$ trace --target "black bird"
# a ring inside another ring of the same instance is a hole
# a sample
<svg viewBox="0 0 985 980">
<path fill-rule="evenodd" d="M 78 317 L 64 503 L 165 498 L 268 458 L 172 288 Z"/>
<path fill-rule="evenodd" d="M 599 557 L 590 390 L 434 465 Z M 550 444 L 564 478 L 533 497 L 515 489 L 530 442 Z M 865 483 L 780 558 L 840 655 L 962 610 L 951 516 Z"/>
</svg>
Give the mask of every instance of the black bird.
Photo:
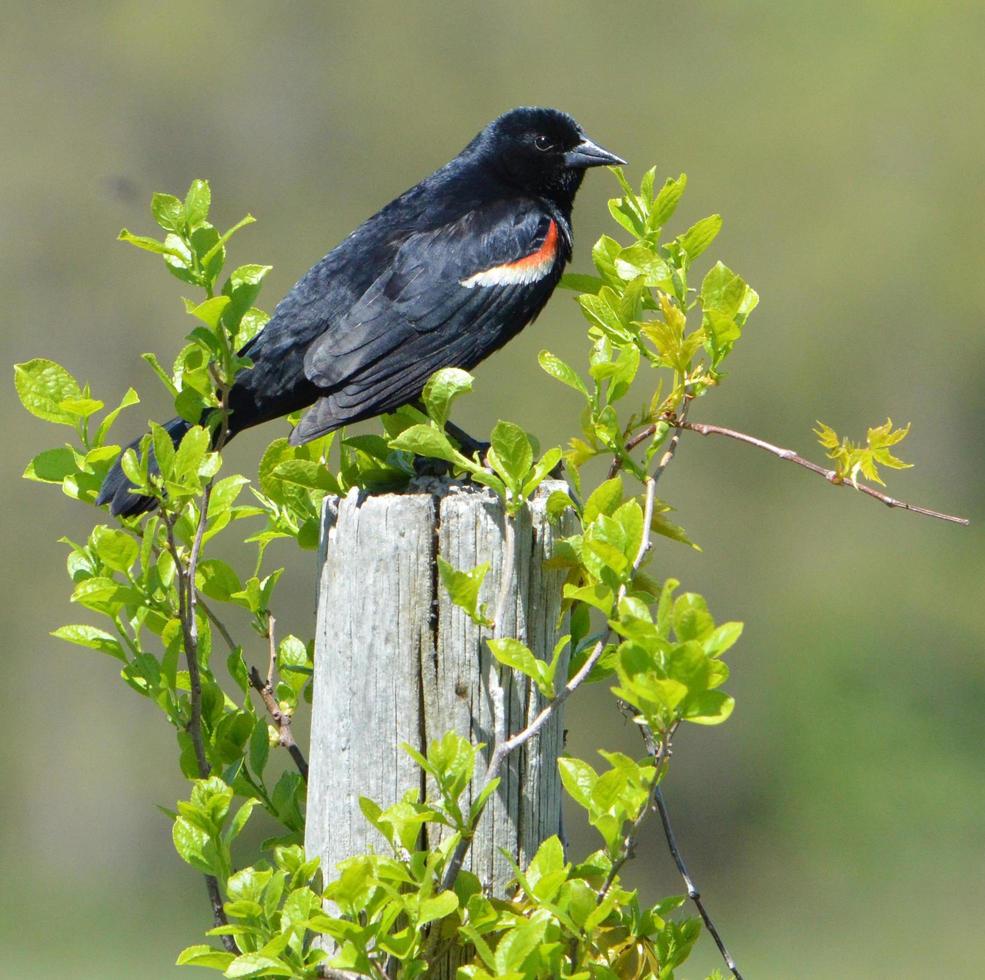
<svg viewBox="0 0 985 980">
<path fill-rule="evenodd" d="M 229 437 L 249 427 L 313 405 L 289 437 L 298 445 L 348 424 L 389 412 L 418 398 L 430 374 L 443 367 L 472 368 L 510 340 L 539 314 L 556 286 L 572 250 L 571 211 L 586 168 L 625 162 L 589 139 L 571 116 L 553 108 L 515 108 L 490 123 L 452 160 L 371 217 L 315 265 L 280 302 L 263 330 L 241 350 L 254 366 L 240 373 L 229 393 Z M 110 503 L 113 515 L 135 515 L 153 506 L 152 499 L 135 494 L 117 462 L 105 479 L 96 503 Z M 177 444 L 190 425 L 176 418 L 165 426 Z"/>
</svg>

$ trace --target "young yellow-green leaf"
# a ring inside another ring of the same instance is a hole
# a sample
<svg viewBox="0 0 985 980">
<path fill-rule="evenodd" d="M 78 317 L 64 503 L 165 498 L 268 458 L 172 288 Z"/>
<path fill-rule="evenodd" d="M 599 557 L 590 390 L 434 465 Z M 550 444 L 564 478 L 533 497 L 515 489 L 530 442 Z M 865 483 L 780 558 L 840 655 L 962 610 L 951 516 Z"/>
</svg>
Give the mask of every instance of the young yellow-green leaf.
<svg viewBox="0 0 985 980">
<path fill-rule="evenodd" d="M 185 208 L 181 201 L 172 195 L 164 193 L 154 193 L 151 202 L 151 212 L 159 226 L 166 231 L 178 233 L 182 231 L 185 219 Z"/>
<path fill-rule="evenodd" d="M 144 250 L 169 257 L 175 257 L 176 250 L 167 241 L 163 243 L 155 239 L 144 236 L 133 235 L 128 229 L 124 228 L 118 233 L 118 240 L 126 242 Z"/>
<path fill-rule="evenodd" d="M 676 180 L 668 178 L 654 200 L 650 215 L 647 224 L 648 230 L 655 230 L 665 225 L 676 209 L 686 187 L 687 179 L 686 174 L 682 173 Z"/>
<path fill-rule="evenodd" d="M 558 284 L 563 288 L 579 292 L 597 293 L 600 288 L 604 285 L 604 281 L 599 277 L 585 274 L 569 273 L 565 273 Z"/>
<path fill-rule="evenodd" d="M 188 947 L 181 952 L 176 962 L 176 966 L 193 965 L 225 971 L 235 958 L 235 954 L 202 944 Z"/>
<path fill-rule="evenodd" d="M 74 426 L 76 415 L 62 407 L 63 402 L 82 398 L 82 392 L 77 382 L 69 372 L 56 362 L 41 357 L 14 365 L 14 379 L 17 392 L 23 405 L 32 415 L 51 422 Z"/>
<path fill-rule="evenodd" d="M 592 795 L 599 776 L 588 763 L 574 757 L 563 757 L 558 759 L 558 767 L 561 779 L 565 789 L 575 802 L 588 810 L 591 806 Z"/>
<path fill-rule="evenodd" d="M 546 350 L 542 350 L 538 356 L 538 361 L 543 370 L 557 380 L 580 393 L 588 399 L 589 393 L 582 379 L 575 370 L 562 360 Z"/>
<path fill-rule="evenodd" d="M 230 302 L 230 297 L 226 295 L 218 295 L 210 298 L 196 305 L 191 305 L 186 311 L 214 331 L 217 326 L 225 309 Z"/>
<path fill-rule="evenodd" d="M 490 568 L 490 564 L 485 562 L 467 571 L 459 571 L 452 566 L 442 557 L 438 555 L 437 560 L 441 580 L 453 603 L 464 611 L 476 625 L 492 626 L 492 622 L 488 617 L 488 609 L 485 604 L 479 605 L 479 595 L 484 579 Z"/>
<path fill-rule="evenodd" d="M 448 437 L 441 431 L 429 425 L 423 424 L 417 424 L 405 429 L 395 438 L 390 441 L 391 448 L 409 452 L 425 457 L 436 458 L 455 463 L 460 462 L 460 455 L 454 449 Z"/>
<path fill-rule="evenodd" d="M 200 562 L 196 571 L 196 579 L 198 587 L 206 596 L 224 602 L 228 602 L 233 594 L 239 592 L 242 588 L 238 575 L 227 563 L 219 559 L 211 558 Z"/>
<path fill-rule="evenodd" d="M 422 396 L 429 415 L 439 427 L 443 428 L 449 417 L 452 403 L 459 395 L 472 391 L 473 377 L 467 372 L 457 368 L 443 368 L 432 375 L 425 386 Z"/>
<path fill-rule="evenodd" d="M 305 671 L 298 668 L 308 668 L 309 660 L 307 648 L 300 639 L 292 635 L 287 635 L 280 642 L 278 649 L 278 663 L 282 677 L 295 694 L 299 694 L 309 680 Z"/>
<path fill-rule="evenodd" d="M 511 638 L 502 638 L 487 641 L 490 648 L 497 660 L 505 665 L 518 670 L 531 677 L 536 673 L 536 658 L 529 648 L 518 640 Z"/>
<path fill-rule="evenodd" d="M 91 626 L 82 624 L 60 626 L 50 634 L 71 643 L 108 654 L 124 662 L 127 660 L 119 641 L 104 630 Z"/>
<path fill-rule="evenodd" d="M 697 222 L 679 238 L 679 243 L 687 254 L 688 260 L 692 261 L 705 251 L 721 230 L 723 220 L 719 214 L 713 214 Z"/>
<path fill-rule="evenodd" d="M 488 455 L 489 464 L 503 479 L 514 492 L 519 490 L 533 463 L 533 452 L 531 444 L 525 432 L 518 426 L 510 422 L 499 420 L 493 430 L 491 436 L 491 445 Z"/>
<path fill-rule="evenodd" d="M 140 399 L 135 390 L 131 386 L 126 392 L 118 405 L 105 416 L 100 423 L 97 432 L 95 442 L 96 446 L 102 446 L 111 427 L 121 412 L 126 408 L 139 403 Z"/>
<path fill-rule="evenodd" d="M 458 906 L 458 898 L 454 891 L 447 890 L 431 898 L 423 900 L 420 906 L 417 925 L 419 927 L 429 922 L 443 918 L 455 911 Z"/>
<path fill-rule="evenodd" d="M 192 426 L 184 436 L 174 455 L 173 474 L 173 480 L 182 484 L 191 484 L 196 481 L 211 445 L 211 437 L 209 431 L 201 426 Z M 157 449 L 157 442 L 155 442 L 155 452 Z"/>
<path fill-rule="evenodd" d="M 623 486 L 621 477 L 617 475 L 599 485 L 590 495 L 584 506 L 583 515 L 583 522 L 586 526 L 592 523 L 601 515 L 611 516 L 622 503 L 623 495 Z"/>
<path fill-rule="evenodd" d="M 207 220 L 211 203 L 211 191 L 207 180 L 195 179 L 191 184 L 185 198 L 184 209 L 189 227 L 194 229 L 201 225 Z"/>
<path fill-rule="evenodd" d="M 56 483 L 61 484 L 65 477 L 75 474 L 78 470 L 75 454 L 68 447 L 63 447 L 44 451 L 36 456 L 28 465 L 22 474 L 23 478 L 39 482 Z"/>
<path fill-rule="evenodd" d="M 112 529 L 104 525 L 96 526 L 91 535 L 91 546 L 96 555 L 103 564 L 115 571 L 124 572 L 128 571 L 138 557 L 139 546 L 136 540 L 124 531 Z"/>
<path fill-rule="evenodd" d="M 686 700 L 683 712 L 684 719 L 697 724 L 710 725 L 720 724 L 729 718 L 734 708 L 734 698 L 716 690 L 707 690 L 689 696 Z"/>
</svg>

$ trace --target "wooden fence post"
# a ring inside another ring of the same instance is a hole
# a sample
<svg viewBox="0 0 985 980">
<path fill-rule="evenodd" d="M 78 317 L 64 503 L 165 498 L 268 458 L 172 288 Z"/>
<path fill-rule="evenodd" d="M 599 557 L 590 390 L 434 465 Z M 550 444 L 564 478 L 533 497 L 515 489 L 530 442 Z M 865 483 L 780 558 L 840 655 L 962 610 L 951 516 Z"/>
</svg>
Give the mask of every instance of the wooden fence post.
<svg viewBox="0 0 985 980">
<path fill-rule="evenodd" d="M 501 685 L 508 732 L 518 731 L 544 704 L 535 687 L 494 661 L 485 642 L 491 634 L 452 604 L 436 570 L 437 554 L 461 571 L 489 561 L 481 600 L 495 609 L 503 573 L 505 515 L 501 502 L 489 491 L 434 480 L 431 492 L 371 496 L 354 491 L 345 498 L 326 500 L 322 528 L 306 840 L 307 853 L 320 856 L 326 881 L 332 878 L 339 860 L 372 849 L 383 851 L 389 846 L 361 814 L 357 800 L 363 794 L 385 807 L 401 798 L 407 789 L 423 789 L 420 771 L 399 745 L 405 741 L 424 753 L 427 743 L 450 730 L 487 745 L 478 764 L 480 781 L 494 740 L 491 686 Z M 507 760 L 498 790 L 486 809 L 467 863 L 490 893 L 502 895 L 512 871 L 500 848 L 524 866 L 543 840 L 559 831 L 561 790 L 556 762 L 564 737 L 560 711 L 534 740 Z M 561 630 L 559 618 L 563 572 L 543 567 L 558 537 L 572 533 L 573 516 L 568 511 L 560 528 L 549 525 L 544 508 L 550 490 L 566 489 L 564 483 L 548 482 L 516 519 L 512 583 L 506 602 L 501 635 L 519 637 L 539 658 L 550 658 Z"/>
</svg>

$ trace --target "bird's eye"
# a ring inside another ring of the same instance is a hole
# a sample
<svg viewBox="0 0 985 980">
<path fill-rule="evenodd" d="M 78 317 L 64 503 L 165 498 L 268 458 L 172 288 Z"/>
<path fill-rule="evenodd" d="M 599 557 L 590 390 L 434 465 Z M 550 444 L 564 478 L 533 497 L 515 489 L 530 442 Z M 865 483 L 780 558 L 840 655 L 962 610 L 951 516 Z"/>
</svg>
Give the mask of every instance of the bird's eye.
<svg viewBox="0 0 985 980">
<path fill-rule="evenodd" d="M 554 143 L 550 138 L 544 135 L 539 135 L 534 139 L 534 144 L 538 150 L 546 152 L 554 148 Z"/>
</svg>

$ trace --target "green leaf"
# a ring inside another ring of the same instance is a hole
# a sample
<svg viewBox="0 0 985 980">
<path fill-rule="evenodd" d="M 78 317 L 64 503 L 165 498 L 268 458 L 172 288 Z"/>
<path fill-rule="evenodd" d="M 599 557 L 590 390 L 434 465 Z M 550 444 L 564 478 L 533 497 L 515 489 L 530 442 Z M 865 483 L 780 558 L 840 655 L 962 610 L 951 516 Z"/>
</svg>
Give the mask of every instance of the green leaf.
<svg viewBox="0 0 985 980">
<path fill-rule="evenodd" d="M 41 357 L 14 365 L 14 381 L 17 392 L 24 407 L 33 415 L 49 422 L 75 426 L 75 415 L 60 406 L 65 400 L 82 399 L 82 391 L 73 376 L 56 362 Z"/>
<path fill-rule="evenodd" d="M 582 274 L 572 273 L 565 273 L 558 284 L 563 288 L 579 292 L 597 293 L 600 288 L 604 285 L 604 281 L 600 277 Z"/>
<path fill-rule="evenodd" d="M 623 486 L 621 477 L 617 475 L 599 485 L 590 495 L 584 506 L 583 513 L 583 522 L 586 526 L 594 522 L 601 515 L 611 516 L 622 503 L 623 495 Z"/>
<path fill-rule="evenodd" d="M 705 251 L 721 230 L 723 220 L 719 214 L 713 214 L 697 222 L 677 239 L 688 257 L 688 261 L 692 261 Z"/>
<path fill-rule="evenodd" d="M 217 326 L 225 309 L 230 302 L 230 297 L 226 295 L 218 295 L 210 298 L 196 305 L 191 305 L 186 311 L 214 331 Z"/>
<path fill-rule="evenodd" d="M 192 426 L 183 437 L 174 457 L 173 478 L 176 482 L 187 485 L 197 484 L 199 474 L 211 444 L 211 437 L 209 431 L 201 426 Z"/>
<path fill-rule="evenodd" d="M 546 350 L 542 350 L 538 357 L 539 364 L 545 372 L 559 381 L 589 398 L 589 393 L 583 381 L 576 371 L 563 361 Z"/>
<path fill-rule="evenodd" d="M 443 368 L 432 375 L 425 386 L 422 397 L 430 417 L 439 427 L 443 428 L 449 417 L 451 405 L 457 397 L 472 390 L 473 378 L 468 372 L 457 368 Z"/>
<path fill-rule="evenodd" d="M 255 775 L 262 776 L 265 767 L 269 757 L 270 743 L 268 727 L 265 719 L 257 718 L 249 744 L 249 765 Z"/>
<path fill-rule="evenodd" d="M 559 773 L 564 787 L 573 800 L 586 809 L 590 809 L 592 796 L 594 789 L 599 777 L 595 771 L 587 762 L 573 757 L 560 757 L 558 761 Z"/>
<path fill-rule="evenodd" d="M 185 219 L 185 209 L 181 201 L 172 195 L 163 193 L 154 193 L 151 202 L 151 211 L 158 225 L 166 231 L 181 233 Z"/>
<path fill-rule="evenodd" d="M 102 563 L 113 570 L 121 572 L 127 572 L 137 559 L 139 548 L 137 541 L 126 532 L 112 529 L 104 525 L 99 525 L 93 531 L 91 537 L 91 544 L 94 551 Z"/>
<path fill-rule="evenodd" d="M 273 476 L 282 481 L 311 489 L 332 493 L 340 493 L 340 487 L 337 479 L 324 464 L 313 460 L 299 459 L 290 459 L 276 465 L 273 470 Z"/>
<path fill-rule="evenodd" d="M 731 648 L 739 639 L 743 631 L 743 623 L 734 621 L 722 624 L 702 639 L 702 646 L 706 655 L 710 657 L 719 657 Z"/>
<path fill-rule="evenodd" d="M 108 633 L 93 626 L 80 624 L 62 626 L 53 631 L 51 635 L 77 645 L 103 652 L 126 663 L 127 658 L 121 646 L 120 642 Z"/>
<path fill-rule="evenodd" d="M 465 611 L 472 621 L 478 625 L 491 626 L 492 624 L 488 617 L 488 610 L 485 604 L 479 605 L 479 596 L 484 579 L 490 568 L 490 564 L 485 562 L 467 571 L 459 571 L 449 564 L 440 554 L 437 559 L 441 580 L 453 603 Z"/>
<path fill-rule="evenodd" d="M 296 976 L 291 966 L 279 958 L 272 957 L 260 952 L 249 952 L 235 957 L 226 970 L 224 976 L 231 978 L 270 975 L 284 977 Z"/>
<path fill-rule="evenodd" d="M 648 228 L 654 230 L 665 225 L 673 214 L 684 192 L 687 181 L 686 174 L 682 173 L 676 180 L 668 178 L 654 200 L 648 223 Z"/>
<path fill-rule="evenodd" d="M 118 405 L 106 415 L 100 423 L 97 432 L 95 442 L 97 446 L 101 446 L 104 442 L 107 435 L 111 427 L 119 415 L 125 408 L 138 404 L 140 400 L 136 391 L 129 387 Z"/>
<path fill-rule="evenodd" d="M 549 698 L 554 696 L 553 682 L 546 676 L 547 664 L 539 660 L 527 646 L 514 638 L 488 639 L 488 645 L 495 658 L 501 663 L 518 671 L 534 681 L 543 696 Z"/>
<path fill-rule="evenodd" d="M 207 220 L 211 203 L 211 191 L 207 180 L 195 179 L 191 184 L 186 195 L 184 206 L 188 224 L 191 229 L 198 227 Z"/>
<path fill-rule="evenodd" d="M 454 891 L 447 890 L 432 898 L 423 900 L 420 905 L 417 926 L 422 926 L 428 923 L 448 916 L 458 908 L 458 898 Z"/>
<path fill-rule="evenodd" d="M 308 652 L 304 643 L 294 635 L 287 635 L 280 642 L 278 648 L 278 663 L 282 677 L 295 694 L 298 694 L 308 681 L 308 676 L 297 668 L 306 668 L 309 664 Z"/>
<path fill-rule="evenodd" d="M 734 698 L 716 690 L 707 690 L 691 695 L 686 699 L 683 715 L 686 720 L 694 723 L 706 725 L 717 725 L 728 719 L 734 708 Z"/>
<path fill-rule="evenodd" d="M 417 424 L 405 429 L 395 438 L 390 441 L 390 446 L 395 449 L 409 452 L 425 457 L 442 459 L 449 462 L 459 462 L 460 455 L 454 449 L 448 437 L 441 431 L 428 424 Z"/>
<path fill-rule="evenodd" d="M 236 572 L 225 562 L 219 559 L 206 559 L 198 564 L 196 575 L 198 587 L 206 596 L 224 602 L 231 601 L 231 596 L 242 589 L 242 585 Z"/>
<path fill-rule="evenodd" d="M 648 244 L 641 242 L 622 250 L 615 262 L 616 273 L 624 280 L 636 280 L 639 276 L 646 286 L 653 287 L 669 288 L 672 277 L 672 267 Z"/>
<path fill-rule="evenodd" d="M 23 478 L 39 482 L 56 483 L 61 484 L 65 477 L 75 474 L 78 470 L 75 455 L 71 449 L 64 447 L 44 451 L 35 457 L 28 465 L 22 474 Z"/>
<path fill-rule="evenodd" d="M 531 444 L 525 432 L 517 425 L 504 421 L 498 421 L 491 434 L 491 447 L 488 453 L 489 464 L 503 479 L 513 492 L 519 491 L 525 478 L 533 463 L 533 452 Z"/>
<path fill-rule="evenodd" d="M 235 958 L 234 954 L 202 944 L 188 947 L 181 952 L 176 962 L 176 966 L 192 965 L 220 970 L 225 970 Z"/>
<path fill-rule="evenodd" d="M 118 233 L 118 240 L 126 242 L 146 251 L 171 257 L 181 255 L 178 251 L 169 245 L 152 238 L 135 235 L 125 228 Z"/>
<path fill-rule="evenodd" d="M 222 319 L 229 330 L 234 331 L 241 323 L 243 318 L 250 310 L 261 289 L 263 279 L 272 267 L 266 265 L 248 264 L 236 268 L 230 275 L 223 289 L 223 293 L 231 298 L 223 313 Z M 237 337 L 239 343 L 246 342 Z"/>
<path fill-rule="evenodd" d="M 61 401 L 58 406 L 62 410 L 77 419 L 83 420 L 89 418 L 90 416 L 104 407 L 104 403 L 98 400 L 84 397 L 79 398 L 68 398 Z"/>
</svg>

